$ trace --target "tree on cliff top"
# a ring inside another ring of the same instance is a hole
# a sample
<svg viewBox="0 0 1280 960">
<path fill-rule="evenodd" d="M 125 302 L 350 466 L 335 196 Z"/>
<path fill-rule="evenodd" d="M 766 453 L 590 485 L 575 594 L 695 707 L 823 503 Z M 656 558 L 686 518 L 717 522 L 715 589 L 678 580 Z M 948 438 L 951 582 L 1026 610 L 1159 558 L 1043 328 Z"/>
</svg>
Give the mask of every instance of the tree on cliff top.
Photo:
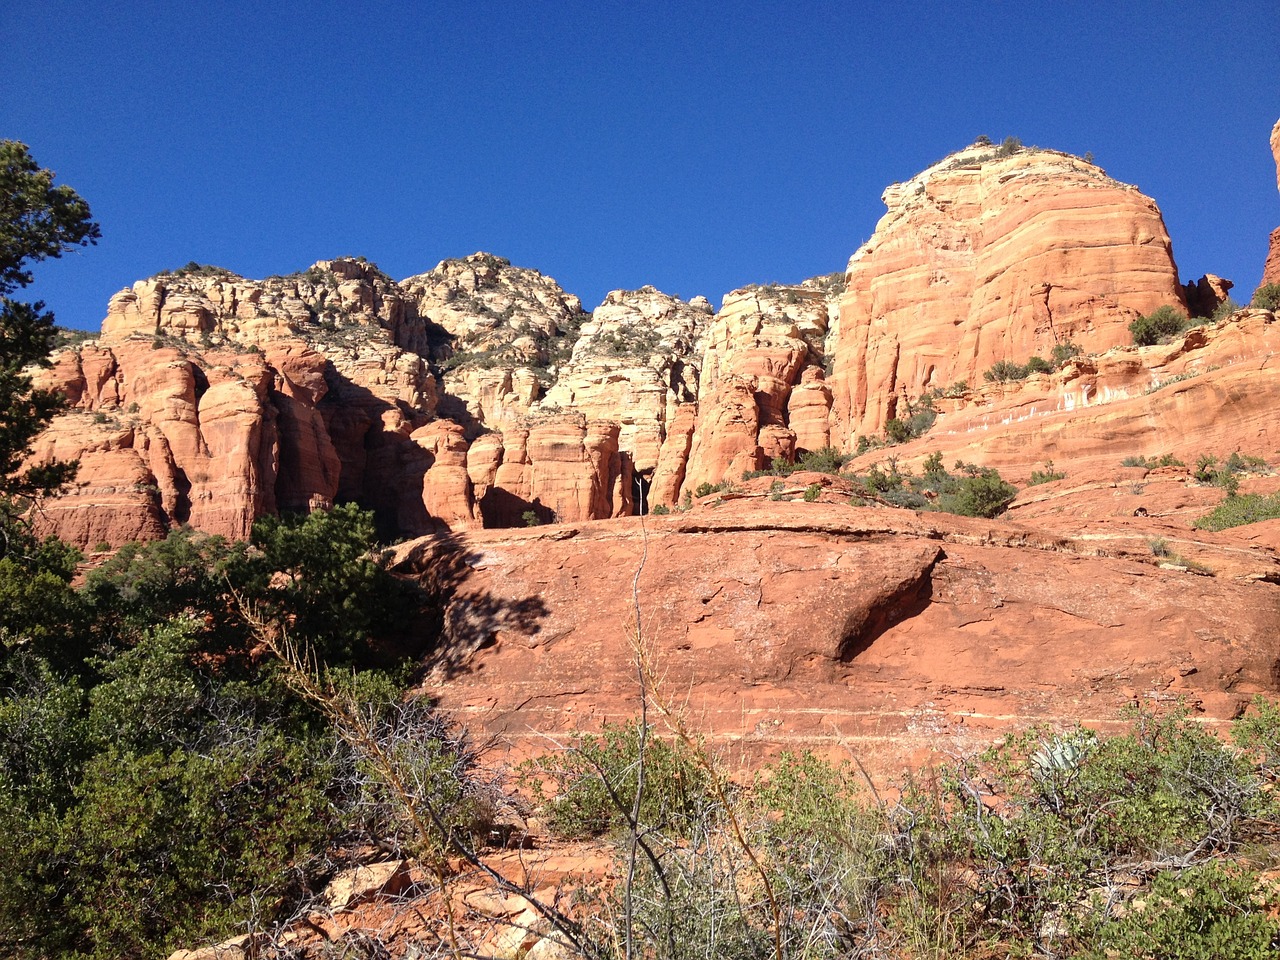
<svg viewBox="0 0 1280 960">
<path fill-rule="evenodd" d="M 23 500 L 53 491 L 73 476 L 75 463 L 49 463 L 17 473 L 30 451 L 30 443 L 64 403 L 57 392 L 35 389 L 25 371 L 31 364 L 45 364 L 54 340 L 54 318 L 42 302 L 27 303 L 11 299 L 9 295 L 33 282 L 28 265 L 54 258 L 77 247 L 96 244 L 101 228 L 92 221 L 88 204 L 66 185 L 54 185 L 54 172 L 39 167 L 24 143 L 0 140 L 0 519 L 8 529 Z"/>
</svg>

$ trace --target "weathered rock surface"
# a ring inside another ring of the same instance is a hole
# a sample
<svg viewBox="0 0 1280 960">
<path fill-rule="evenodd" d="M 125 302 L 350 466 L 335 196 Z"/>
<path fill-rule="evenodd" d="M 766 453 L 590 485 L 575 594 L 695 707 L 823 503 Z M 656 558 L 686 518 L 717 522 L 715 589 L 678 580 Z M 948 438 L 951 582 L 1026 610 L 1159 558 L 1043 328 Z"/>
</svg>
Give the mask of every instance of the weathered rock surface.
<svg viewBox="0 0 1280 960">
<path fill-rule="evenodd" d="M 976 143 L 883 193 L 888 210 L 873 235 L 850 259 L 835 348 L 833 434 L 847 446 L 855 436 L 880 433 L 902 400 L 960 381 L 980 383 L 982 372 L 998 361 L 1047 355 L 1054 345 L 1069 340 L 1094 353 L 1129 341 L 1128 323 L 1164 304 L 1184 305 L 1168 235 L 1156 204 L 1132 187 L 1110 179 L 1098 168 L 1070 155 L 1038 149 L 1019 149 L 1012 154 Z"/>
<path fill-rule="evenodd" d="M 793 287 L 751 287 L 729 293 L 709 329 L 699 388 L 699 412 L 682 488 L 687 493 L 704 484 L 738 479 L 744 470 L 759 469 L 777 455 L 789 459 L 796 449 L 817 449 L 828 444 L 829 434 L 826 424 L 831 395 L 819 385 L 836 287 L 811 284 Z M 803 378 L 809 386 L 801 392 L 794 412 L 803 436 L 790 426 L 793 391 Z"/>
<path fill-rule="evenodd" d="M 883 774 L 936 751 L 984 745 L 1008 727 L 1040 720 L 1109 723 L 1138 698 L 1185 698 L 1208 720 L 1227 720 L 1256 692 L 1275 693 L 1280 676 L 1275 626 L 1280 615 L 1280 559 L 1268 546 L 1206 545 L 1205 553 L 1245 552 L 1262 580 L 1206 577 L 1158 566 L 1155 557 L 1107 557 L 1090 540 L 1044 535 L 1018 523 L 760 498 L 700 506 L 682 515 L 558 526 L 545 531 L 488 531 L 415 541 L 398 548 L 399 567 L 447 596 L 444 643 L 431 683 L 449 710 L 523 749 L 540 749 L 541 739 L 635 714 L 638 704 L 632 637 L 632 582 L 638 573 L 639 623 L 666 693 L 713 742 L 733 742 L 735 758 L 780 748 L 847 747 Z"/>
<path fill-rule="evenodd" d="M 667 429 L 680 404 L 697 400 L 703 341 L 713 310 L 703 297 L 689 303 L 647 286 L 637 291 L 612 291 L 583 325 L 573 351 L 541 403 L 541 410 L 573 409 L 592 419 L 616 419 L 620 424 L 619 449 L 628 456 L 635 471 L 648 476 L 655 470 Z"/>
<path fill-rule="evenodd" d="M 573 347 L 579 327 L 586 317 L 579 298 L 564 291 L 554 280 L 533 269 L 512 266 L 508 259 L 478 252 L 465 258 L 444 260 L 431 271 L 406 278 L 400 286 L 422 322 L 422 338 L 406 346 L 445 367 L 443 414 L 465 425 L 471 437 L 482 427 L 500 427 L 503 421 L 526 415 L 545 390 L 549 367 L 562 360 Z"/>
<path fill-rule="evenodd" d="M 1246 309 L 1217 324 L 1194 328 L 1172 343 L 1158 346 L 1117 348 L 1095 357 L 1078 358 L 1055 374 L 1035 374 L 1022 381 L 984 384 L 958 400 L 937 402 L 940 413 L 934 427 L 920 439 L 855 458 L 849 466 L 858 471 L 893 454 L 903 467 L 917 467 L 928 453 L 939 451 L 948 465 L 958 460 L 994 467 L 1017 484 L 1049 459 L 1074 478 L 1109 478 L 1124 457 L 1172 455 L 1193 466 L 1201 454 L 1221 456 L 1234 452 L 1280 461 L 1280 427 L 1274 414 L 1280 401 L 1280 326 L 1274 313 Z"/>
<path fill-rule="evenodd" d="M 37 460 L 52 455 L 83 462 L 71 494 L 48 504 L 36 519 L 37 527 L 83 546 L 159 535 L 167 525 L 187 523 L 208 532 L 244 538 L 257 517 L 280 510 L 311 510 L 354 499 L 379 510 L 388 529 L 428 531 L 442 523 L 424 510 L 422 476 L 428 460 L 409 435 L 434 417 L 437 386 L 423 358 L 396 345 L 396 339 L 412 338 L 416 315 L 395 284 L 363 260 L 321 261 L 302 274 L 253 282 L 210 267 L 144 280 L 112 298 L 100 338 L 59 354 L 50 369 L 38 372 L 38 384 L 64 389 L 72 408 L 96 428 L 109 427 L 107 440 L 80 415 L 57 421 L 34 449 Z"/>
<path fill-rule="evenodd" d="M 1262 284 L 1280 283 L 1280 226 L 1271 233 L 1268 257 L 1264 266 Z M 1270 143 L 1277 170 L 1277 185 L 1280 190 L 1280 121 L 1278 121 L 1271 131 Z"/>
</svg>

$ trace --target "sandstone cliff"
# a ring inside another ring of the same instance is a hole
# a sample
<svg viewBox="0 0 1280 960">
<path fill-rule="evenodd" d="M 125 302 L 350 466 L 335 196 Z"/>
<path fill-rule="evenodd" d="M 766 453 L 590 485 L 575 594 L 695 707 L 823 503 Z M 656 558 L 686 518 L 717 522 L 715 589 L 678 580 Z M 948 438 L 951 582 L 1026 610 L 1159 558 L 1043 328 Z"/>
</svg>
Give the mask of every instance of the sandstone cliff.
<svg viewBox="0 0 1280 960">
<path fill-rule="evenodd" d="M 1269 252 L 1265 263 L 1262 284 L 1280 283 L 1280 226 L 1271 233 Z M 1270 144 L 1277 169 L 1277 185 L 1280 190 L 1280 121 L 1278 121 L 1271 131 Z"/>
<path fill-rule="evenodd" d="M 35 455 L 81 459 L 84 468 L 70 496 L 46 504 L 36 523 L 84 546 L 155 535 L 177 522 L 239 537 L 265 512 L 308 510 L 350 500 L 376 509 L 386 535 L 608 518 L 686 502 L 703 484 L 738 483 L 743 473 L 832 445 L 851 449 L 928 392 L 938 419 L 926 437 L 892 450 L 908 466 L 932 452 L 998 468 L 1018 481 L 1048 458 L 1079 473 L 1110 471 L 1118 439 L 1129 453 L 1244 452 L 1265 458 L 1273 452 L 1272 315 L 1247 312 L 1158 348 L 1128 348 L 1130 320 L 1168 301 L 1211 314 L 1232 284 L 1217 276 L 1181 287 L 1155 203 L 1083 160 L 1046 150 L 975 145 L 884 191 L 888 211 L 846 272 L 791 286 L 751 286 L 729 293 L 717 313 L 703 297 L 686 302 L 651 288 L 611 292 L 592 314 L 548 276 L 484 252 L 442 263 L 399 283 L 358 257 L 321 261 L 301 273 L 251 280 L 198 264 L 140 282 L 112 298 L 99 340 L 61 353 L 39 381 L 65 390 L 73 407 L 41 440 Z M 981 373 L 998 361 L 1021 361 L 1069 341 L 1084 351 L 1060 371 L 1013 383 L 984 383 Z M 854 463 L 861 468 L 889 454 L 872 453 Z"/>
<path fill-rule="evenodd" d="M 1280 559 L 1272 548 L 1204 538 L 1209 563 L 1231 559 L 1254 576 L 1208 578 L 1160 566 L 1152 556 L 1110 557 L 1089 539 L 1044 535 L 1016 523 L 802 502 L 773 502 L 764 496 L 703 506 L 669 517 L 564 525 L 551 532 L 491 531 L 411 542 L 398 548 L 400 570 L 420 577 L 444 602 L 445 640 L 429 683 L 449 710 L 524 750 L 608 719 L 630 718 L 639 709 L 629 629 L 636 576 L 641 627 L 667 691 L 713 742 L 733 742 L 736 761 L 781 748 L 851 749 L 875 771 L 893 772 L 938 752 L 983 747 L 1011 726 L 1079 720 L 1106 726 L 1137 698 L 1185 698 L 1209 720 L 1229 720 L 1253 693 L 1275 690 L 1277 662 L 1274 628 L 1280 617 Z"/>
<path fill-rule="evenodd" d="M 681 488 L 689 494 L 702 484 L 738 479 L 744 471 L 758 469 L 777 457 L 792 460 L 797 450 L 816 450 L 829 444 L 828 414 L 831 401 L 823 373 L 834 303 L 842 287 L 839 278 L 818 278 L 803 285 L 750 287 L 728 294 L 710 326 L 699 386 L 699 409 Z"/>
<path fill-rule="evenodd" d="M 977 143 L 884 192 L 887 210 L 871 239 L 849 259 L 846 291 L 840 305 L 840 338 L 835 347 L 833 431 L 840 444 L 851 445 L 855 436 L 879 433 L 904 399 L 960 381 L 975 383 L 997 360 L 1046 355 L 1055 344 L 1072 341 L 1087 351 L 1100 351 L 1129 341 L 1128 323 L 1164 304 L 1184 305 L 1168 235 L 1156 205 L 1135 188 L 1111 180 L 1098 167 L 1066 154 L 1031 148 L 997 148 Z"/>
</svg>

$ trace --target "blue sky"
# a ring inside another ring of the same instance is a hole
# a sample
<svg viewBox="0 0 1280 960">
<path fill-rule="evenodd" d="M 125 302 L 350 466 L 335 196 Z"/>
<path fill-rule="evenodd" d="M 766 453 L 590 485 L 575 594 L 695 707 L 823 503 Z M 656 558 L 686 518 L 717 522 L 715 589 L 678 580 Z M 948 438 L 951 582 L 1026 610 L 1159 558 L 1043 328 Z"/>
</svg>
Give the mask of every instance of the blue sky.
<svg viewBox="0 0 1280 960">
<path fill-rule="evenodd" d="M 482 248 L 553 276 L 592 309 L 609 289 L 652 284 L 668 292 L 713 299 L 748 282 L 793 281 L 842 268 L 882 215 L 881 190 L 983 134 L 1094 156 L 1104 170 L 1155 198 L 1164 213 L 1184 280 L 1212 271 L 1236 280 L 1237 299 L 1247 299 L 1260 277 L 1269 232 L 1280 223 L 1280 200 L 1267 136 L 1280 113 L 1277 2 L 816 3 L 389 3 L 98 3 L 43 0 L 0 11 L 7 56 L 0 64 L 0 138 L 19 139 L 89 201 L 104 233 L 100 245 L 38 268 L 30 295 L 44 298 L 64 325 L 95 329 L 112 293 L 140 278 L 196 259 L 254 277 L 302 269 L 318 258 L 362 253 L 398 279 Z"/>
</svg>

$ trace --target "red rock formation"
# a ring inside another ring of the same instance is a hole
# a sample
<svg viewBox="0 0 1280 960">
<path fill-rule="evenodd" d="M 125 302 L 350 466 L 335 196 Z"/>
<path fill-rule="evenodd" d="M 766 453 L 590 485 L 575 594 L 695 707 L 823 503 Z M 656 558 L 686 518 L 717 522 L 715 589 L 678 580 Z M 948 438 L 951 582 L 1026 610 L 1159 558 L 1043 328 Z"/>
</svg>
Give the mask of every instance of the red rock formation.
<svg viewBox="0 0 1280 960">
<path fill-rule="evenodd" d="M 1271 233 L 1269 251 L 1264 267 L 1262 285 L 1280 283 L 1280 227 Z M 1270 144 L 1277 168 L 1277 185 L 1280 190 L 1280 122 L 1278 120 L 1271 133 Z"/>
<path fill-rule="evenodd" d="M 1207 273 L 1194 283 L 1188 282 L 1184 287 L 1184 293 L 1189 315 L 1193 317 L 1212 317 L 1217 308 L 1229 299 L 1229 291 L 1235 286 L 1232 281 Z"/>
<path fill-rule="evenodd" d="M 1280 461 L 1280 427 L 1273 413 L 1280 403 L 1280 379 L 1275 376 L 1276 357 L 1280 355 L 1280 324 L 1270 311 L 1246 310 L 1214 326 L 1194 328 L 1175 342 L 1163 346 L 1119 348 L 1095 358 L 1081 358 L 1059 373 L 1003 384 L 985 384 L 961 400 L 939 402 L 940 415 L 932 429 L 919 440 L 863 455 L 850 462 L 851 469 L 861 470 L 893 453 L 904 467 L 918 467 L 929 452 L 940 451 L 948 465 L 959 459 L 994 467 L 1018 484 L 1048 459 L 1074 477 L 1108 476 L 1125 456 L 1172 454 L 1193 465 L 1201 454 L 1224 456 L 1233 451 Z"/>
<path fill-rule="evenodd" d="M 887 211 L 871 239 L 850 258 L 835 350 L 833 437 L 848 446 L 856 435 L 876 435 L 897 412 L 899 400 L 960 381 L 981 382 L 982 372 L 999 360 L 1022 361 L 1069 339 L 1090 352 L 1129 342 L 1128 323 L 1159 306 L 1184 302 L 1167 233 L 1156 205 L 1133 188 L 1109 179 L 1097 167 L 1065 154 L 1028 148 L 1006 156 L 977 144 L 884 191 Z"/>
<path fill-rule="evenodd" d="M 447 596 L 446 641 L 431 691 L 466 721 L 519 743 L 633 716 L 638 705 L 630 640 L 632 582 L 638 571 L 641 625 L 668 694 L 714 742 L 732 740 L 736 759 L 760 750 L 844 745 L 879 771 L 897 771 L 925 752 L 982 747 L 1005 729 L 1038 721 L 1113 722 L 1136 698 L 1185 696 L 1209 720 L 1227 720 L 1255 692 L 1275 692 L 1280 587 L 1268 582 L 1234 582 L 1160 568 L 1148 551 L 1147 562 L 1101 557 L 1089 541 L 1040 536 L 1016 524 L 803 502 L 773 503 L 764 497 L 647 521 L 643 537 L 636 519 L 573 525 L 550 532 L 484 531 L 453 540 L 427 539 L 400 547 L 401 569 L 417 573 Z M 1280 576 L 1275 552 L 1247 547 L 1260 574 Z M 450 562 L 453 555 L 483 553 L 483 565 Z"/>
<path fill-rule="evenodd" d="M 792 391 L 806 367 L 822 363 L 829 318 L 829 294 L 813 286 L 793 287 L 750 287 L 729 294 L 707 333 L 707 345 L 700 382 L 699 417 L 683 483 L 684 492 L 691 492 L 702 484 L 738 480 L 744 470 L 759 469 L 777 455 L 790 460 L 797 446 L 796 434 L 790 424 Z M 825 432 L 814 423 L 815 401 L 821 402 L 821 391 L 806 390 L 798 406 L 808 442 Z"/>
</svg>

